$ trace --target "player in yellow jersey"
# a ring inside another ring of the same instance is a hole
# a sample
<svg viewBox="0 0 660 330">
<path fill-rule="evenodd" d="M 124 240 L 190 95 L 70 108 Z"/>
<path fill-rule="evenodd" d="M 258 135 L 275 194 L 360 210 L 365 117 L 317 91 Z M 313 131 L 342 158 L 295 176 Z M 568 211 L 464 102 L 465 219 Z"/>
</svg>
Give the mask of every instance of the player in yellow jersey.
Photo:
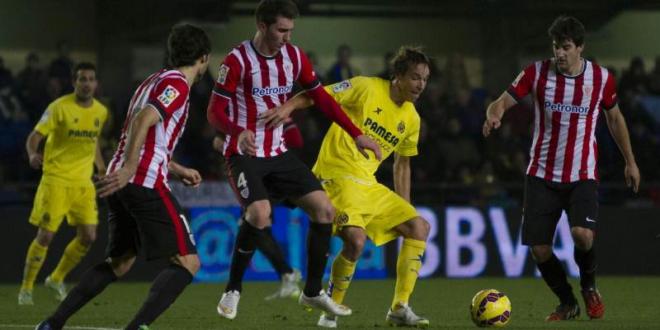
<svg viewBox="0 0 660 330">
<path fill-rule="evenodd" d="M 73 73 L 74 92 L 60 97 L 50 104 L 29 136 L 26 143 L 30 166 L 36 169 L 42 168 L 42 177 L 35 198 L 29 222 L 38 228 L 36 236 L 30 245 L 27 253 L 22 283 L 18 298 L 18 305 L 33 305 L 32 293 L 34 282 L 46 256 L 48 246 L 65 217 L 69 225 L 77 227 L 76 236 L 67 246 L 56 268 L 45 280 L 45 285 L 55 291 L 57 300 L 63 300 L 66 295 L 66 289 L 63 282 L 65 277 L 80 261 L 95 240 L 98 221 L 95 189 L 92 180 L 93 168 L 95 164 L 99 173 L 105 173 L 106 168 L 97 141 L 108 115 L 107 108 L 93 97 L 97 87 L 96 68 L 92 63 L 83 62 L 75 66 Z M 39 144 L 46 138 L 43 154 L 39 149 Z"/>
<path fill-rule="evenodd" d="M 344 242 L 342 250 L 333 262 L 330 283 L 330 296 L 338 303 L 342 303 L 367 237 L 377 245 L 381 245 L 398 237 L 404 237 L 397 263 L 397 278 L 394 297 L 385 320 L 395 325 L 427 327 L 430 320 L 416 315 L 407 304 L 416 282 L 430 228 L 428 222 L 419 216 L 410 202 L 410 157 L 416 155 L 420 124 L 420 118 L 413 103 L 424 90 L 429 76 L 429 58 L 418 48 L 402 47 L 393 60 L 394 76 L 390 81 L 375 77 L 358 77 L 325 87 L 354 123 L 364 132 L 380 144 L 384 159 L 394 152 L 394 191 L 377 182 L 375 173 L 381 162 L 374 157 L 364 158 L 355 147 L 351 137 L 335 124 L 331 126 L 324 139 L 313 171 L 321 181 L 337 211 L 334 221 L 334 234 L 339 236 Z M 270 125 L 279 125 L 295 109 L 302 109 L 311 105 L 312 101 L 301 93 L 282 106 L 266 113 L 263 118 Z M 337 327 L 337 316 L 322 314 L 317 325 L 324 327 Z"/>
</svg>

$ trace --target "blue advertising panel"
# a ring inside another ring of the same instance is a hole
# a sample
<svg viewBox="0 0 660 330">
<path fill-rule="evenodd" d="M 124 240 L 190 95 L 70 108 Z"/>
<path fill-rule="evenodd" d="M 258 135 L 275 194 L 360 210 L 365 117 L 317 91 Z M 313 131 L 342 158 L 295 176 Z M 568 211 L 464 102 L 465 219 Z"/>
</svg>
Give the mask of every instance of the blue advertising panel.
<svg viewBox="0 0 660 330">
<path fill-rule="evenodd" d="M 192 230 L 195 238 L 202 267 L 195 277 L 197 282 L 219 282 L 228 280 L 229 270 L 234 242 L 238 229 L 238 221 L 241 211 L 236 205 L 225 207 L 194 207 L 189 209 Z M 275 238 L 280 245 L 291 267 L 298 269 L 305 275 L 306 256 L 306 236 L 309 222 L 307 216 L 299 209 L 291 209 L 284 207 L 275 207 L 273 214 L 273 224 L 272 231 Z M 384 248 L 375 246 L 369 241 L 365 246 L 363 254 L 357 265 L 355 278 L 383 278 L 387 276 Z M 278 276 L 265 256 L 257 250 L 245 275 L 244 280 L 277 280 Z M 342 241 L 334 236 L 331 242 L 331 261 L 341 248 Z M 326 278 L 330 270 L 331 262 L 327 263 Z"/>
</svg>

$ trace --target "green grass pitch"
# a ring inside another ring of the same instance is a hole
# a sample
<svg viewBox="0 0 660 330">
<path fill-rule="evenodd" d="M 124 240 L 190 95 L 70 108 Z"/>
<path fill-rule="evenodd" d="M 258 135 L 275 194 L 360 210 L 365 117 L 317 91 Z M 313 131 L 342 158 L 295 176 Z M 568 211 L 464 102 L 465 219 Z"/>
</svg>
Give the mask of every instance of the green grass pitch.
<svg viewBox="0 0 660 330">
<path fill-rule="evenodd" d="M 472 295 L 482 288 L 495 288 L 507 294 L 512 302 L 512 318 L 507 328 L 520 329 L 660 329 L 660 277 L 602 277 L 597 280 L 606 305 L 605 319 L 590 321 L 583 313 L 579 320 L 556 323 L 544 323 L 543 319 L 556 305 L 556 300 L 540 278 L 516 279 L 486 278 L 464 280 L 458 279 L 420 279 L 410 303 L 416 312 L 429 318 L 433 329 L 475 329 L 469 318 L 468 308 Z M 223 319 L 216 314 L 215 307 L 224 284 L 194 284 L 188 287 L 181 297 L 152 325 L 152 329 L 314 329 L 319 312 L 305 312 L 293 299 L 287 300 L 264 301 L 264 297 L 273 292 L 278 286 L 275 282 L 245 282 L 237 319 L 231 321 Z M 108 287 L 106 291 L 86 306 L 67 322 L 70 329 L 121 328 L 128 322 L 146 296 L 149 288 L 149 283 L 126 283 L 118 282 Z M 339 320 L 339 328 L 369 329 L 387 327 L 384 318 L 392 297 L 394 280 L 357 280 L 352 283 L 346 298 L 346 304 L 353 308 L 353 315 Z M 53 311 L 56 305 L 53 295 L 42 286 L 36 286 L 34 294 L 35 306 L 16 306 L 17 285 L 0 285 L 0 329 L 28 329 Z M 580 285 L 573 279 L 572 283 L 574 290 Z"/>
</svg>

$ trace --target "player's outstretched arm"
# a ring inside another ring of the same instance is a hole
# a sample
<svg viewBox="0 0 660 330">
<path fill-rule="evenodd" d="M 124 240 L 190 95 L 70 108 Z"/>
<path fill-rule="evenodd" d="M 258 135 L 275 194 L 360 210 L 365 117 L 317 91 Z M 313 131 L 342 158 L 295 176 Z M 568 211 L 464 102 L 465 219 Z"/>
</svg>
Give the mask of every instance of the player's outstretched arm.
<svg viewBox="0 0 660 330">
<path fill-rule="evenodd" d="M 411 177 L 410 157 L 406 156 L 399 155 L 398 153 L 395 153 L 394 158 L 393 170 L 393 174 L 394 190 L 398 194 L 404 199 L 410 203 Z"/>
<path fill-rule="evenodd" d="M 128 135 L 125 153 L 126 157 L 123 166 L 119 169 L 111 173 L 97 181 L 97 192 L 100 197 L 107 197 L 125 186 L 137 170 L 139 158 L 139 152 L 145 141 L 148 129 L 160 121 L 160 116 L 157 110 L 153 106 L 148 105 L 137 113 L 135 117 L 131 120 L 131 124 Z"/>
<path fill-rule="evenodd" d="M 631 146 L 629 134 L 625 120 L 617 104 L 613 108 L 605 111 L 606 121 L 611 134 L 615 141 L 625 161 L 624 176 L 628 187 L 632 188 L 635 193 L 638 192 L 639 185 L 641 180 L 640 173 Z"/>
<path fill-rule="evenodd" d="M 183 183 L 187 186 L 193 187 L 197 187 L 201 184 L 202 178 L 198 171 L 192 168 L 184 167 L 186 166 L 181 165 L 174 161 L 170 161 L 168 164 L 168 170 L 172 173 L 180 178 Z"/>
<path fill-rule="evenodd" d="M 276 127 L 283 124 L 286 119 L 290 116 L 293 111 L 305 109 L 311 107 L 314 103 L 313 99 L 304 92 L 301 92 L 296 95 L 279 106 L 268 110 L 260 115 L 260 118 L 265 121 L 265 125 L 269 128 Z"/>
<path fill-rule="evenodd" d="M 97 140 L 96 146 L 95 157 L 94 163 L 96 167 L 98 175 L 102 176 L 105 175 L 107 169 L 106 166 L 105 161 L 104 161 L 101 149 L 100 142 Z"/>
<path fill-rule="evenodd" d="M 517 103 L 515 99 L 509 94 L 506 90 L 498 99 L 490 103 L 487 108 L 486 115 L 486 119 L 483 125 L 482 130 L 484 137 L 488 137 L 493 129 L 498 129 L 501 124 L 501 120 L 504 114 L 508 109 L 512 107 Z"/>
<path fill-rule="evenodd" d="M 29 134 L 26 143 L 26 149 L 29 159 L 29 163 L 32 168 L 36 169 L 40 169 L 42 165 L 43 161 L 43 154 L 39 150 L 39 146 L 42 141 L 45 137 L 45 136 L 38 132 L 34 130 Z"/>
</svg>

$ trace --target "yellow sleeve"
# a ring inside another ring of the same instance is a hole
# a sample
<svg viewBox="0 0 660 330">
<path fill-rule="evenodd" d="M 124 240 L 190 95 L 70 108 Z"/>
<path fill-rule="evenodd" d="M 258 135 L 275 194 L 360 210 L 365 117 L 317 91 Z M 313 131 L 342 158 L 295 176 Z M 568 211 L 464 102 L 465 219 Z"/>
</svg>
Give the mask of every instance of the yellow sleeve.
<svg viewBox="0 0 660 330">
<path fill-rule="evenodd" d="M 420 126 L 420 117 L 416 114 L 407 122 L 410 126 L 408 133 L 404 138 L 402 142 L 398 146 L 396 152 L 403 156 L 416 156 L 418 153 L 417 145 L 419 140 Z"/>
<path fill-rule="evenodd" d="M 58 121 L 59 111 L 58 112 L 59 107 L 52 102 L 44 112 L 35 127 L 34 130 L 45 136 L 52 132 L 56 126 Z"/>
<path fill-rule="evenodd" d="M 368 81 L 366 77 L 355 77 L 325 87 L 326 90 L 335 100 L 339 104 L 346 110 L 346 108 L 353 108 L 352 105 L 359 103 L 360 98 L 367 89 Z"/>
</svg>

